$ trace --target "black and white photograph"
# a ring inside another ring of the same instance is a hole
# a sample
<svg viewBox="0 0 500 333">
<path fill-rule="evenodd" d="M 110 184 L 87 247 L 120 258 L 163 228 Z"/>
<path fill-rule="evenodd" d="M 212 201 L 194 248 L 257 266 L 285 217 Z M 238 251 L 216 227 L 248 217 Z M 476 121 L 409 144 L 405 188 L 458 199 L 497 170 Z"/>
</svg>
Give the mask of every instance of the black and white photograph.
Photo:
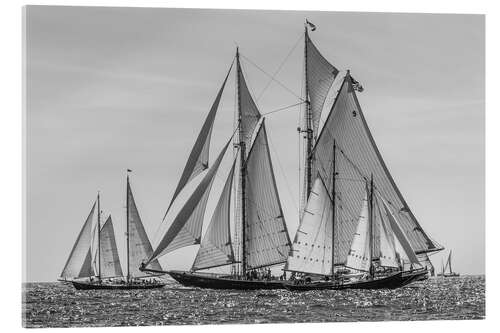
<svg viewBox="0 0 500 333">
<path fill-rule="evenodd" d="M 29 328 L 300 323 L 465 320 L 486 319 L 485 270 L 485 14 L 282 10 L 29 5 L 22 7 L 24 107 L 25 222 L 23 233 L 22 327 Z"/>
</svg>

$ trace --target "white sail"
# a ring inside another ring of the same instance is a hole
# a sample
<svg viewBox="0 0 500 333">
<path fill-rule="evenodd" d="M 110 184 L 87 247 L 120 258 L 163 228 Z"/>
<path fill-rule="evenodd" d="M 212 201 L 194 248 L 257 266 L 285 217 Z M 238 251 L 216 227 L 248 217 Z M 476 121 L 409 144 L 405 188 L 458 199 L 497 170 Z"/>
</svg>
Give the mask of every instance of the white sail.
<svg viewBox="0 0 500 333">
<path fill-rule="evenodd" d="M 292 249 L 287 260 L 286 270 L 300 272 L 323 275 L 331 275 L 332 271 L 332 201 L 323 182 L 319 176 L 315 181 L 306 206 L 292 245 Z"/>
<path fill-rule="evenodd" d="M 312 119 L 313 131 L 314 137 L 317 134 L 322 111 L 325 100 L 332 85 L 339 71 L 324 58 L 311 40 L 306 31 L 306 67 L 307 65 L 306 77 L 309 93 L 310 104 Z"/>
<path fill-rule="evenodd" d="M 91 263 L 91 253 L 90 249 L 92 228 L 92 224 L 96 204 L 95 202 L 80 232 L 72 249 L 60 277 L 69 278 L 75 278 L 88 277 L 93 275 L 93 271 Z"/>
<path fill-rule="evenodd" d="M 139 270 L 140 265 L 151 257 L 153 250 L 138 211 L 128 178 L 127 178 L 127 190 L 128 212 L 128 273 L 130 277 L 137 277 L 144 276 L 144 273 Z M 156 270 L 161 271 L 162 269 L 158 261 L 156 259 L 149 262 L 149 268 Z"/>
<path fill-rule="evenodd" d="M 234 262 L 234 255 L 231 241 L 230 226 L 230 209 L 232 185 L 236 160 L 235 160 L 230 171 L 209 225 L 193 264 L 192 271 L 197 270 L 210 268 L 229 264 Z"/>
<path fill-rule="evenodd" d="M 400 226 L 398 221 L 394 215 L 392 211 L 386 202 L 381 198 L 387 216 L 390 223 L 391 228 L 393 231 L 397 242 L 396 246 L 398 251 L 403 258 L 407 258 L 410 263 L 418 265 L 420 264 L 418 259 L 404 232 Z"/>
<path fill-rule="evenodd" d="M 224 155 L 231 140 L 228 141 L 215 162 L 194 191 L 181 209 L 154 251 L 147 263 L 148 264 L 153 260 L 167 253 L 186 246 L 200 244 L 203 220 L 207 202 L 212 184 L 217 171 Z"/>
<path fill-rule="evenodd" d="M 354 235 L 345 266 L 353 269 L 369 272 L 372 258 L 370 237 L 369 214 L 369 206 L 367 196 L 366 194 L 363 200 L 361 212 L 359 217 L 356 231 Z"/>
<path fill-rule="evenodd" d="M 379 236 L 378 251 L 378 257 L 380 261 L 380 265 L 384 267 L 389 267 L 398 268 L 399 266 L 397 259 L 396 252 L 396 247 L 395 243 L 394 234 L 389 224 L 388 217 L 384 215 L 380 208 L 378 201 L 374 196 L 374 207 L 377 214 L 373 214 L 376 216 L 375 220 Z"/>
<path fill-rule="evenodd" d="M 232 67 L 232 63 L 230 68 L 211 108 L 197 138 L 189 156 L 183 172 L 164 217 L 164 219 L 176 198 L 187 183 L 203 171 L 208 168 L 209 152 L 212 128 L 223 91 Z"/>
<path fill-rule="evenodd" d="M 100 238 L 100 246 L 101 266 L 101 270 L 100 275 L 102 278 L 111 277 L 119 277 L 123 276 L 122 270 L 118 254 L 116 243 L 114 230 L 111 217 L 110 215 L 104 224 L 101 229 Z"/>
<path fill-rule="evenodd" d="M 247 268 L 254 268 L 286 262 L 291 245 L 275 181 L 264 120 L 259 129 L 249 153 L 246 162 L 247 175 L 246 180 L 246 210 L 245 255 L 247 262 Z"/>
<path fill-rule="evenodd" d="M 313 174 L 319 173 L 326 182 L 332 173 L 332 148 L 334 140 L 339 148 L 337 168 L 339 180 L 336 184 L 336 191 L 341 197 L 339 201 L 338 220 L 342 222 L 342 227 L 338 229 L 339 240 L 338 245 L 339 263 L 344 263 L 350 248 L 350 244 L 347 237 L 355 232 L 357 225 L 357 220 L 352 216 L 358 210 L 358 206 L 364 195 L 363 185 L 342 179 L 360 179 L 372 175 L 378 191 L 396 208 L 399 223 L 413 249 L 418 252 L 427 252 L 439 250 L 438 246 L 427 236 L 410 210 L 390 174 L 376 146 L 360 107 L 353 86 L 351 76 L 347 73 L 334 103 L 315 145 L 314 152 Z"/>
<path fill-rule="evenodd" d="M 253 133 L 261 117 L 261 115 L 252 97 L 247 85 L 242 71 L 240 62 L 238 56 L 237 61 L 237 70 L 239 89 L 239 94 L 240 116 L 241 116 L 239 133 L 241 142 L 245 142 L 247 148 L 250 146 Z"/>
</svg>

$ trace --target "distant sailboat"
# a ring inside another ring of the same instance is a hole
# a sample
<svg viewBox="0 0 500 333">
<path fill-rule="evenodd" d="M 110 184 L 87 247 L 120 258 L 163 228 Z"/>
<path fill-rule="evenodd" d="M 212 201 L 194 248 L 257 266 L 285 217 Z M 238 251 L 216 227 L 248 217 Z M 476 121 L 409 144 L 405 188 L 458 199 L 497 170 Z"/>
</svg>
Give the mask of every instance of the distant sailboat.
<svg viewBox="0 0 500 333">
<path fill-rule="evenodd" d="M 59 280 L 71 282 L 76 289 L 143 289 L 160 288 L 164 286 L 163 282 L 143 273 L 138 270 L 140 264 L 152 254 L 152 248 L 137 210 L 131 189 L 128 174 L 127 177 L 127 216 L 126 220 L 127 226 L 126 240 L 127 246 L 126 252 L 127 258 L 127 266 L 126 275 L 124 276 L 119 258 L 111 215 L 101 228 L 100 195 L 99 193 L 93 207 L 83 226 L 62 272 Z M 92 226 L 97 202 L 97 220 L 94 230 Z M 156 269 L 161 270 L 161 266 L 156 260 L 150 264 Z M 150 279 L 144 280 L 144 276 Z"/>
<path fill-rule="evenodd" d="M 438 276 L 445 277 L 456 277 L 460 276 L 460 274 L 455 272 L 453 272 L 451 262 L 452 252 L 450 249 L 449 255 L 448 257 L 445 265 L 442 264 L 442 268 L 441 273 L 438 274 Z"/>
</svg>

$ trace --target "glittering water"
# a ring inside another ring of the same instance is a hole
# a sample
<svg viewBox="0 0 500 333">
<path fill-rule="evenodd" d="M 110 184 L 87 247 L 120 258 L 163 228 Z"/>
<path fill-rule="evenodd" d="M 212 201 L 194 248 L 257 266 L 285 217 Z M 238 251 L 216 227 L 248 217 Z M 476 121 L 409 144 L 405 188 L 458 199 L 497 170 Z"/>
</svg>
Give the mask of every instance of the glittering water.
<svg viewBox="0 0 500 333">
<path fill-rule="evenodd" d="M 268 291 L 225 291 L 185 288 L 170 280 L 165 288 L 157 290 L 99 291 L 77 291 L 70 285 L 59 283 L 31 283 L 23 285 L 23 317 L 25 327 L 112 326 L 135 325 L 202 324 L 233 323 L 321 322 L 340 321 L 428 320 L 439 319 L 482 319 L 485 315 L 485 280 L 483 276 L 455 278 L 435 278 L 395 290 L 367 291 L 363 290 L 327 291 L 316 291 L 297 293 L 284 290 Z"/>
</svg>

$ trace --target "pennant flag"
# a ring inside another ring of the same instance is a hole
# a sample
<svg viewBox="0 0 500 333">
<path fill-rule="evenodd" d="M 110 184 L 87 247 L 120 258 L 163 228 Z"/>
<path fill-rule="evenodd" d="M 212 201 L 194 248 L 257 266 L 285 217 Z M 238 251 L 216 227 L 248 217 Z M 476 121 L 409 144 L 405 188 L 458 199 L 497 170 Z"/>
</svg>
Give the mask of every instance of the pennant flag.
<svg viewBox="0 0 500 333">
<path fill-rule="evenodd" d="M 363 86 L 356 80 L 351 76 L 352 83 L 353 89 L 359 92 L 363 92 L 364 90 Z"/>
<path fill-rule="evenodd" d="M 313 23 L 309 22 L 306 18 L 306 23 L 308 24 L 311 29 L 311 31 L 315 31 L 316 29 L 316 27 Z"/>
</svg>

